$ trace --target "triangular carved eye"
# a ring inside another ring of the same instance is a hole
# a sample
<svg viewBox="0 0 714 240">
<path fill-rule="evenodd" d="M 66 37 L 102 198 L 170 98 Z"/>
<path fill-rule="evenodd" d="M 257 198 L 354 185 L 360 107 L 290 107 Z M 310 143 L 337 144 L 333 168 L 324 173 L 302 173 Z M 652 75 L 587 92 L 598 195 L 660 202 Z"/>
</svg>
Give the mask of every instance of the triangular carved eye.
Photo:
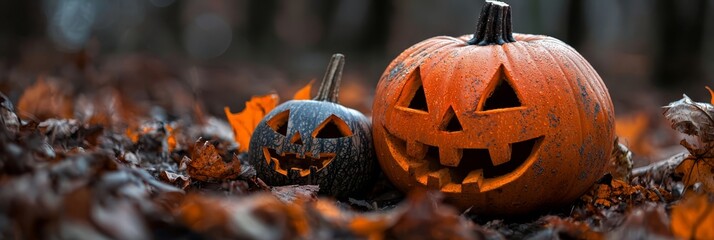
<svg viewBox="0 0 714 240">
<path fill-rule="evenodd" d="M 450 106 L 441 122 L 440 126 L 440 130 L 442 131 L 451 132 L 456 132 L 461 131 L 464 129 L 463 128 L 455 113 L 455 112 L 451 106 Z"/>
<path fill-rule="evenodd" d="M 290 112 L 291 111 L 287 110 L 280 113 L 279 113 L 265 123 L 271 128 L 278 133 L 284 136 L 288 135 L 287 134 L 288 123 Z"/>
<path fill-rule="evenodd" d="M 418 67 L 414 69 L 411 75 L 408 79 L 403 89 L 403 91 L 399 100 L 398 105 L 404 107 L 424 112 L 428 112 L 428 105 L 427 105 L 425 93 L 420 74 L 420 68 Z"/>
<path fill-rule="evenodd" d="M 315 138 L 338 138 L 352 136 L 353 134 L 348 125 L 340 118 L 333 114 L 331 115 L 324 121 L 319 125 L 316 128 L 312 135 Z"/>
<path fill-rule="evenodd" d="M 487 94 L 485 94 L 481 101 L 479 109 L 483 111 L 506 108 L 518 107 L 522 106 L 521 102 L 516 92 L 512 86 L 505 73 L 502 65 L 499 69 L 497 74 L 494 79 L 492 79 L 487 91 L 491 91 Z"/>
</svg>

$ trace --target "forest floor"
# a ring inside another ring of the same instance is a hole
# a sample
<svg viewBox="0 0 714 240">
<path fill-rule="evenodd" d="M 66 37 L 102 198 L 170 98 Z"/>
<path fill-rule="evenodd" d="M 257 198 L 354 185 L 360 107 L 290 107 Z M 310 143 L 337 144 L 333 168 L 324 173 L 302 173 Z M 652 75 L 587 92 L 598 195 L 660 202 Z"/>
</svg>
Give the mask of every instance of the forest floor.
<svg viewBox="0 0 714 240">
<path fill-rule="evenodd" d="M 395 189 L 383 175 L 363 199 L 335 199 L 317 195 L 318 186 L 269 186 L 259 178 L 233 134 L 246 135 L 233 129 L 239 124 L 252 125 L 249 120 L 234 122 L 229 111 L 226 116 L 208 114 L 196 97 L 167 81 L 119 87 L 103 83 L 104 78 L 130 78 L 134 76 L 118 76 L 122 72 L 104 73 L 84 69 L 76 78 L 39 77 L 31 86 L 21 90 L 22 94 L 14 101 L 2 94 L 0 106 L 0 239 L 90 238 L 95 239 L 287 239 L 384 238 L 413 239 L 649 239 L 714 239 L 714 120 L 714 95 L 711 102 L 694 102 L 686 97 L 667 106 L 662 117 L 676 130 L 690 136 L 682 139 L 683 151 L 659 160 L 633 167 L 632 154 L 624 144 L 615 142 L 609 172 L 585 194 L 569 206 L 526 217 L 485 217 L 469 211 L 461 211 L 443 202 L 439 192 L 413 192 L 405 194 Z M 152 95 L 170 94 L 164 102 L 148 101 Z M 142 69 L 140 79 L 152 78 L 158 72 Z M 251 113 L 252 118 L 260 119 L 265 111 Z M 145 88 L 131 93 L 132 88 Z"/>
</svg>

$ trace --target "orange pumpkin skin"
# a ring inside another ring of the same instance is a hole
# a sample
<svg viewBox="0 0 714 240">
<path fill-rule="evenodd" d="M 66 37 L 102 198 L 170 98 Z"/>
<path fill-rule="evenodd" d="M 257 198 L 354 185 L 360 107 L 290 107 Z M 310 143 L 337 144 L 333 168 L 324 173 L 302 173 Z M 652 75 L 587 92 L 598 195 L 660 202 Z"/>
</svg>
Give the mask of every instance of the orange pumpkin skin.
<svg viewBox="0 0 714 240">
<path fill-rule="evenodd" d="M 482 46 L 467 44 L 473 36 L 449 37 L 441 36 L 425 40 L 407 49 L 391 62 L 381 77 L 377 87 L 373 108 L 373 134 L 376 153 L 382 168 L 389 179 L 404 192 L 421 186 L 442 191 L 450 202 L 464 209 L 471 207 L 474 212 L 485 214 L 521 214 L 569 203 L 581 196 L 604 172 L 612 146 L 614 134 L 614 113 L 609 94 L 599 75 L 579 53 L 565 43 L 550 37 L 514 33 L 515 42 Z M 509 96 L 508 85 L 512 90 Z"/>
</svg>

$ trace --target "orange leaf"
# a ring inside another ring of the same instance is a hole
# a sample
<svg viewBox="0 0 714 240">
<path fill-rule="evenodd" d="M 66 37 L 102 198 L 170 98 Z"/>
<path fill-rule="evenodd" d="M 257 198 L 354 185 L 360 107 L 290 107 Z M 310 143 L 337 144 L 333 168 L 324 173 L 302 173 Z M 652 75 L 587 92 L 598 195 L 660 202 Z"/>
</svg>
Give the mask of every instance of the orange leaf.
<svg viewBox="0 0 714 240">
<path fill-rule="evenodd" d="M 313 79 L 305 86 L 296 92 L 293 98 L 293 100 L 307 100 L 311 99 L 311 87 L 315 80 Z"/>
<path fill-rule="evenodd" d="M 638 113 L 622 116 L 618 116 L 615 122 L 616 128 L 615 126 L 616 135 L 620 138 L 620 142 L 624 143 L 633 153 L 646 156 L 653 154 L 655 150 L 648 138 L 645 136 L 647 132 L 650 121 L 648 115 L 644 112 L 636 112 Z"/>
<path fill-rule="evenodd" d="M 133 132 L 131 128 L 127 128 L 126 130 L 126 134 L 134 144 L 135 143 L 138 141 L 139 137 L 139 133 L 138 133 L 134 131 Z"/>
<path fill-rule="evenodd" d="M 21 116 L 28 116 L 42 120 L 53 118 L 72 118 L 73 114 L 73 103 L 71 98 L 64 92 L 62 90 L 59 83 L 51 79 L 47 80 L 43 77 L 39 77 L 35 83 L 24 91 L 18 102 L 17 108 Z"/>
<path fill-rule="evenodd" d="M 250 138 L 255 128 L 264 116 L 274 108 L 275 108 L 278 102 L 278 94 L 269 94 L 264 96 L 255 96 L 246 102 L 246 108 L 242 111 L 235 114 L 231 113 L 229 108 L 225 106 L 224 110 L 228 121 L 232 127 L 234 132 L 234 137 L 239 146 L 239 152 L 243 152 L 248 151 L 249 147 Z"/>
<path fill-rule="evenodd" d="M 688 194 L 682 200 L 673 207 L 671 215 L 672 233 L 681 239 L 710 239 L 714 238 L 714 228 L 710 227 L 714 225 L 714 204 L 707 195 Z"/>
<path fill-rule="evenodd" d="M 710 92 L 711 98 L 711 104 L 714 105 L 714 89 L 713 91 L 710 87 L 706 86 L 705 88 Z"/>
<path fill-rule="evenodd" d="M 167 140 L 169 154 L 171 152 L 175 149 L 177 142 L 176 143 L 175 129 L 168 124 L 164 126 L 165 127 L 168 135 Z"/>
</svg>

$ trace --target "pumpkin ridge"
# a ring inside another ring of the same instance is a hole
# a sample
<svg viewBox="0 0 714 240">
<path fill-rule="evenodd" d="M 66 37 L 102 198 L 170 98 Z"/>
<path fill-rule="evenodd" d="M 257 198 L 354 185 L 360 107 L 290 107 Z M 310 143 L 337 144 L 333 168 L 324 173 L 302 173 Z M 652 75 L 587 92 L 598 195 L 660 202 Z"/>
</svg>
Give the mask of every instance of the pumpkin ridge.
<svg viewBox="0 0 714 240">
<path fill-rule="evenodd" d="M 440 125 L 436 123 L 441 122 L 441 118 L 446 114 L 451 103 L 457 102 L 464 99 L 456 97 L 454 100 L 452 94 L 446 94 L 444 93 L 459 92 L 451 90 L 454 89 L 460 90 L 464 87 L 460 85 L 461 79 L 460 69 L 465 68 L 469 61 L 465 61 L 466 57 L 471 56 L 470 53 L 469 48 L 456 48 L 452 54 L 444 53 L 445 58 L 443 58 L 437 63 L 440 65 L 444 62 L 446 62 L 453 66 L 452 68 L 447 68 L 443 71 L 427 71 L 427 75 L 437 75 L 440 80 L 433 83 L 432 84 L 440 85 L 442 92 L 433 93 L 436 88 L 432 86 L 425 86 L 425 88 L 432 89 L 431 94 L 438 97 L 438 101 L 434 101 L 434 98 L 426 102 L 432 102 L 432 105 L 439 103 L 434 109 L 434 114 L 431 114 L 432 120 L 431 122 L 434 123 L 433 130 L 438 130 Z M 460 109 L 456 111 L 462 111 Z"/>
<path fill-rule="evenodd" d="M 596 111 L 602 111 L 603 106 L 601 105 L 607 104 L 603 101 L 600 90 L 602 89 L 593 86 L 593 81 L 589 81 L 589 78 L 585 78 L 578 82 L 586 85 L 585 91 L 590 91 L 589 95 L 595 95 L 595 102 L 592 106 L 593 110 L 592 115 L 587 119 L 596 119 L 598 114 L 606 115 L 604 113 Z M 594 74 L 590 71 L 592 67 L 585 66 L 581 61 L 575 61 L 580 60 L 579 55 L 571 48 L 566 48 L 569 54 L 564 54 L 564 58 L 571 62 L 577 69 L 581 74 Z M 591 166 L 596 163 L 589 161 L 587 161 L 588 166 L 592 169 L 594 167 L 599 167 L 601 171 L 594 173 L 599 175 L 603 173 L 604 169 L 604 165 L 600 166 Z M 596 76 L 600 79 L 599 75 L 595 74 L 590 76 Z M 596 106 L 599 106 L 599 109 L 596 109 Z M 586 111 L 590 108 L 584 108 Z M 610 136 L 610 139 L 613 139 L 613 136 Z M 592 130 L 596 131 L 599 129 L 594 129 Z M 583 71 L 584 68 L 587 71 Z M 585 113 L 588 115 L 588 112 Z"/>
<path fill-rule="evenodd" d="M 541 45 L 538 46 L 541 47 L 546 51 L 558 68 L 563 75 L 563 79 L 567 79 L 566 75 L 561 62 L 557 59 L 550 49 Z M 567 94 L 573 97 L 575 103 L 581 106 L 577 109 L 584 109 L 584 103 L 574 95 L 577 88 L 569 81 L 565 81 L 568 85 L 573 94 Z M 580 129 L 587 129 L 583 120 L 583 112 L 579 110 L 575 111 L 578 115 L 577 120 L 580 126 Z M 578 140 L 582 141 L 586 138 L 581 131 L 576 131 L 578 134 Z M 570 182 L 566 192 L 572 192 L 574 186 L 574 182 Z M 583 156 L 578 156 L 581 157 Z"/>
<path fill-rule="evenodd" d="M 567 49 L 573 53 L 569 56 L 572 58 L 577 58 L 576 61 L 571 59 L 571 61 L 578 62 L 587 70 L 588 74 L 592 75 L 596 75 L 602 80 L 598 82 L 588 81 L 592 89 L 597 89 L 597 95 L 599 104 L 607 104 L 607 101 L 604 101 L 604 99 L 610 99 L 609 93 L 606 86 L 604 84 L 601 77 L 595 71 L 594 67 L 590 66 L 586 66 L 582 64 L 585 60 L 583 56 L 577 53 L 577 51 L 571 47 Z M 608 109 L 614 109 L 614 106 L 608 106 Z M 601 96 L 602 93 L 606 96 Z"/>
<path fill-rule="evenodd" d="M 382 84 L 382 78 L 384 78 L 384 83 L 388 86 L 394 82 L 393 79 L 403 79 L 403 74 L 409 74 L 409 71 L 420 66 L 425 62 L 427 58 L 435 56 L 432 54 L 426 54 L 432 52 L 437 52 L 444 47 L 455 43 L 451 41 L 445 41 L 449 39 L 443 39 L 440 37 L 434 37 L 418 43 L 397 56 L 389 65 L 387 69 L 393 69 L 400 64 L 402 65 L 398 72 L 393 73 L 389 73 L 386 71 L 380 79 L 380 83 L 378 85 Z M 404 63 L 404 60 L 411 58 L 416 55 L 426 55 L 419 58 L 419 61 L 408 63 Z M 431 40 L 435 40 L 437 42 L 429 41 Z"/>
</svg>

